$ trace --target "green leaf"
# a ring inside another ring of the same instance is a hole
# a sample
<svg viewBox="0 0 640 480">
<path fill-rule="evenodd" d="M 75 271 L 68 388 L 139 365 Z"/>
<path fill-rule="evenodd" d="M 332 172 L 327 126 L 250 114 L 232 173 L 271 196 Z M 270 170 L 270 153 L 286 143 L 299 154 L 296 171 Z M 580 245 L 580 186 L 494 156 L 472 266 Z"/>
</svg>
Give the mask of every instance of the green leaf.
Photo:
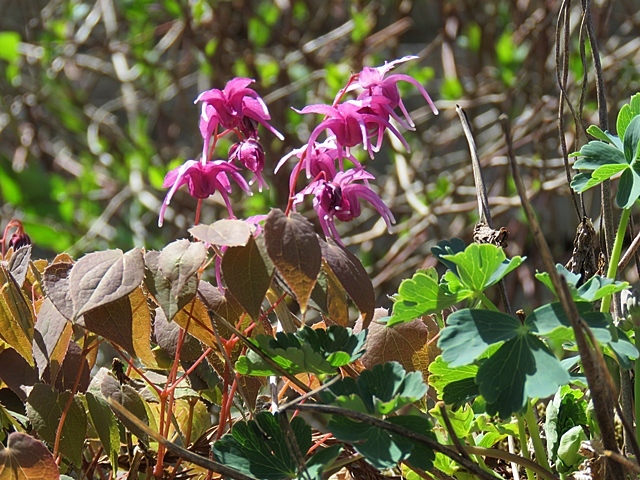
<svg viewBox="0 0 640 480">
<path fill-rule="evenodd" d="M 629 104 L 623 105 L 619 112 L 616 123 L 616 127 L 618 135 L 621 139 L 624 139 L 628 126 L 631 122 L 633 118 L 640 114 L 640 94 L 635 94 L 631 99 Z"/>
<path fill-rule="evenodd" d="M 623 151 L 622 142 L 618 136 L 614 135 L 607 131 L 603 132 L 599 127 L 595 125 L 591 125 L 586 130 L 588 134 L 597 139 L 606 142 L 615 146 L 618 150 Z"/>
<path fill-rule="evenodd" d="M 640 153 L 640 115 L 636 115 L 629 124 L 626 130 L 623 138 L 624 154 L 628 163 L 631 163 L 639 157 Z"/>
<path fill-rule="evenodd" d="M 479 390 L 475 380 L 479 367 L 476 365 L 467 365 L 456 367 L 451 367 L 442 358 L 442 356 L 438 356 L 435 361 L 429 365 L 429 384 L 435 388 L 439 398 L 443 400 L 447 405 L 451 405 L 453 409 L 458 409 L 467 402 L 471 401 L 479 395 Z"/>
<path fill-rule="evenodd" d="M 582 442 L 588 439 L 582 426 L 573 427 L 563 434 L 558 447 L 557 454 L 557 468 L 558 472 L 563 473 L 574 470 L 583 461 L 584 457 L 578 453 Z"/>
<path fill-rule="evenodd" d="M 143 254 L 141 249 L 137 248 L 124 254 L 120 249 L 89 253 L 74 264 L 69 275 L 69 293 L 73 302 L 74 312 L 73 318 L 76 318 L 93 309 L 125 297 L 140 285 L 144 277 L 144 271 Z"/>
<path fill-rule="evenodd" d="M 287 216 L 281 211 L 273 208 L 267 217 L 264 227 L 265 242 L 267 251 L 277 270 L 295 295 L 302 312 L 306 311 L 307 303 L 315 284 L 321 265 L 321 248 L 313 226 L 306 218 L 295 212 Z"/>
<path fill-rule="evenodd" d="M 490 345 L 512 339 L 517 336 L 522 327 L 521 323 L 515 318 L 500 312 L 472 309 L 462 309 L 451 314 L 447 320 L 447 327 L 441 331 L 438 345 L 443 351 L 442 358 L 452 367 L 470 364 L 486 351 Z"/>
<path fill-rule="evenodd" d="M 447 408 L 447 415 L 452 426 L 455 434 L 458 438 L 467 438 L 471 431 L 475 415 L 473 409 L 468 405 L 461 409 L 455 409 Z M 429 413 L 437 419 L 441 425 L 446 425 L 444 421 L 440 408 L 436 407 L 429 410 Z"/>
<path fill-rule="evenodd" d="M 490 244 L 477 244 L 473 243 L 465 248 L 464 252 L 460 252 L 454 255 L 443 255 L 442 258 L 456 264 L 458 272 L 457 275 L 466 288 L 475 292 L 480 292 L 499 281 L 510 272 L 519 266 L 524 260 L 524 258 L 517 256 L 507 261 L 503 248 Z"/>
<path fill-rule="evenodd" d="M 640 174 L 636 171 L 637 167 L 635 166 L 632 168 L 626 169 L 622 174 L 618 186 L 618 191 L 616 197 L 616 204 L 619 208 L 626 209 L 631 207 L 640 196 Z"/>
<path fill-rule="evenodd" d="M 277 416 L 268 412 L 260 412 L 254 420 L 237 422 L 233 428 L 231 434 L 226 434 L 214 444 L 213 449 L 217 459 L 224 464 L 233 465 L 235 469 L 259 479 L 270 480 L 278 480 L 298 477 L 297 462 L 290 452 L 283 432 L 279 425 Z M 300 417 L 296 417 L 291 420 L 290 424 L 294 434 L 294 439 L 302 455 L 306 454 L 312 444 L 311 435 L 311 429 Z"/>
<path fill-rule="evenodd" d="M 438 242 L 436 246 L 432 247 L 431 251 L 434 256 L 450 270 L 457 276 L 457 268 L 456 264 L 444 258 L 444 255 L 454 255 L 464 251 L 467 245 L 459 238 L 455 237 L 450 240 L 443 240 Z"/>
<path fill-rule="evenodd" d="M 98 390 L 96 393 L 87 392 L 85 397 L 87 402 L 87 406 L 92 425 L 98 434 L 106 455 L 109 457 L 113 469 L 117 472 L 118 466 L 118 457 L 120 449 L 120 434 L 117 420 L 111 409 Z"/>
<path fill-rule="evenodd" d="M 356 380 L 345 378 L 333 384 L 320 394 L 323 401 L 327 403 L 334 403 L 344 407 L 346 402 L 351 403 L 350 395 L 357 395 L 364 403 L 369 413 L 383 415 L 387 415 L 404 406 L 422 399 L 427 392 L 427 388 L 423 381 L 421 372 L 412 372 L 407 374 L 403 367 L 398 362 L 389 362 L 380 365 L 376 365 L 371 369 L 364 370 Z"/>
<path fill-rule="evenodd" d="M 5 31 L 0 33 L 0 60 L 3 60 L 9 63 L 13 63 L 18 59 L 20 54 L 19 49 L 21 38 L 19 33 L 14 31 Z"/>
<path fill-rule="evenodd" d="M 395 467 L 399 461 L 407 460 L 414 467 L 430 470 L 436 455 L 430 449 L 420 442 L 402 436 L 363 422 L 359 422 L 334 414 L 327 426 L 337 439 L 346 442 L 351 443 L 357 452 L 366 457 L 367 461 L 377 468 L 382 469 Z M 427 418 L 417 416 L 393 416 L 385 421 L 404 427 L 421 434 L 435 438 L 431 430 L 431 425 Z"/>
<path fill-rule="evenodd" d="M 584 170 L 596 170 L 605 165 L 616 164 L 625 165 L 629 164 L 623 152 L 614 146 L 600 141 L 591 141 L 583 146 L 580 151 L 581 158 L 574 163 L 573 168 Z"/>
<path fill-rule="evenodd" d="M 452 294 L 441 286 L 430 272 L 435 273 L 435 269 L 431 268 L 426 272 L 418 272 L 410 279 L 406 279 L 402 281 L 399 287 L 398 292 L 393 298 L 394 302 L 392 312 L 392 316 L 387 324 L 389 327 L 397 324 L 411 321 L 421 316 L 433 313 L 438 313 L 445 309 L 450 307 L 468 296 L 464 293 L 458 294 Z"/>
<path fill-rule="evenodd" d="M 611 279 L 597 275 L 595 275 L 576 290 L 578 298 L 587 302 L 594 302 L 614 293 L 619 292 L 629 287 L 628 282 L 615 281 Z"/>
<path fill-rule="evenodd" d="M 560 386 L 568 383 L 570 378 L 568 373 L 556 358 L 542 342 L 534 336 L 525 333 L 521 334 L 505 343 L 489 358 L 481 365 L 476 378 L 480 392 L 487 402 L 487 413 L 491 415 L 497 414 L 502 418 L 508 418 L 514 413 L 522 411 L 530 398 L 541 398 L 551 395 Z"/>
<path fill-rule="evenodd" d="M 244 308 L 254 321 L 258 321 L 262 304 L 271 281 L 271 274 L 268 272 L 256 242 L 251 235 L 245 246 L 229 247 L 224 254 L 222 261 L 222 271 L 224 278 L 231 293 Z"/>
<path fill-rule="evenodd" d="M 312 480 L 321 480 L 323 471 L 327 468 L 332 466 L 332 465 L 342 451 L 342 445 L 337 444 L 326 448 L 319 448 L 315 454 L 306 462 L 306 474 L 303 478 L 308 478 Z"/>
<path fill-rule="evenodd" d="M 59 394 L 53 390 L 51 386 L 44 384 L 36 384 L 31 391 L 27 400 L 27 414 L 31 423 L 39 436 L 51 446 L 55 444 L 57 428 L 61 428 L 59 451 L 80 469 L 82 465 L 82 456 L 87 426 L 87 419 L 84 407 L 78 395 L 74 396 L 64 422 L 60 427 L 62 412 L 69 400 L 71 392 L 67 391 Z"/>
</svg>

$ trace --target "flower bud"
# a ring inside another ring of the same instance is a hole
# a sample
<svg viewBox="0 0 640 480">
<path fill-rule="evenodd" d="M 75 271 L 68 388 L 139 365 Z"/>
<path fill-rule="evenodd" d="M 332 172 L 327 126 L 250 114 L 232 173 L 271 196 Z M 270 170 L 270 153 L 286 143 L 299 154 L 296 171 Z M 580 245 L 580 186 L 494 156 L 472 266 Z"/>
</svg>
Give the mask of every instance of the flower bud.
<svg viewBox="0 0 640 480">
<path fill-rule="evenodd" d="M 32 244 L 30 237 L 23 231 L 21 232 L 17 232 L 12 235 L 9 241 L 9 247 L 13 247 L 14 251 L 24 246 Z"/>
<path fill-rule="evenodd" d="M 265 153 L 261 144 L 255 138 L 249 138 L 231 146 L 229 153 L 229 161 L 237 161 L 244 165 L 249 170 L 255 174 L 260 190 L 264 187 L 268 188 L 262 177 L 261 173 L 264 169 L 265 157 Z"/>
</svg>

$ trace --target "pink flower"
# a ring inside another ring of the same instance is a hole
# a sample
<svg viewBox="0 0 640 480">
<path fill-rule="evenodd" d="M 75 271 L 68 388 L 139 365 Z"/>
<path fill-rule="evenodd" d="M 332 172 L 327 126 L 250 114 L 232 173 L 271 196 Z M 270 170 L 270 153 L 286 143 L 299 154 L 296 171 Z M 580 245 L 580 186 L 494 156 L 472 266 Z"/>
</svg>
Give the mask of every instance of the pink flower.
<svg viewBox="0 0 640 480">
<path fill-rule="evenodd" d="M 249 138 L 247 139 L 232 145 L 229 151 L 229 161 L 233 161 L 235 160 L 242 164 L 249 170 L 255 174 L 255 177 L 258 182 L 259 191 L 262 191 L 263 187 L 268 189 L 268 186 L 265 182 L 261 174 L 264 168 L 265 154 L 263 147 L 255 138 Z"/>
<path fill-rule="evenodd" d="M 269 124 L 270 116 L 266 104 L 256 92 L 248 87 L 254 80 L 246 78 L 234 78 L 227 83 L 223 90 L 213 89 L 204 92 L 199 95 L 195 102 L 203 102 L 200 123 L 200 129 L 205 141 L 203 159 L 207 160 L 207 151 L 209 144 L 209 140 L 219 125 L 228 130 L 238 129 L 247 137 L 257 136 L 256 124 L 261 124 L 281 140 L 285 138 Z"/>
<path fill-rule="evenodd" d="M 321 173 L 318 179 L 314 181 L 297 194 L 294 199 L 294 206 L 302 202 L 305 195 L 314 195 L 313 206 L 318 215 L 319 221 L 325 235 L 332 238 L 341 243 L 333 218 L 343 221 L 349 221 L 359 216 L 361 212 L 360 199 L 367 200 L 376 209 L 390 229 L 395 220 L 392 213 L 382 200 L 369 186 L 354 182 L 373 180 L 374 176 L 361 169 L 351 169 L 344 172 L 337 172 L 333 180 L 327 181 Z"/>
<path fill-rule="evenodd" d="M 387 127 L 403 144 L 409 150 L 407 142 L 397 130 L 387 121 L 388 115 L 381 117 L 370 108 L 370 102 L 364 101 L 352 100 L 333 106 L 318 104 L 308 106 L 297 112 L 302 114 L 313 113 L 325 115 L 326 117 L 312 132 L 308 141 L 307 156 L 311 147 L 323 130 L 330 130 L 335 137 L 336 145 L 341 158 L 349 154 L 347 149 L 362 143 L 373 159 L 373 153 L 379 146 L 380 140 L 377 147 L 373 147 L 369 141 L 369 131 L 376 131 L 380 137 L 380 133 Z M 305 158 L 307 177 L 310 177 L 310 162 Z"/>
<path fill-rule="evenodd" d="M 350 91 L 359 87 L 364 90 L 358 97 L 359 101 L 376 97 L 385 99 L 389 102 L 382 102 L 379 100 L 374 100 L 371 105 L 373 110 L 379 115 L 388 114 L 403 124 L 405 123 L 395 114 L 394 109 L 399 106 L 407 122 L 408 126 L 412 128 L 415 126 L 408 113 L 400 97 L 397 85 L 398 81 L 405 81 L 410 83 L 417 87 L 431 108 L 434 114 L 438 115 L 438 110 L 423 86 L 411 76 L 404 74 L 393 74 L 385 78 L 386 74 L 396 66 L 394 65 L 419 58 L 415 56 L 405 56 L 405 57 L 395 60 L 377 68 L 365 67 L 358 75 L 357 81 L 351 84 L 347 90 Z"/>
<path fill-rule="evenodd" d="M 186 184 L 191 196 L 201 199 L 206 198 L 218 191 L 222 196 L 230 216 L 234 216 L 228 195 L 231 191 L 231 185 L 227 175 L 231 175 L 235 182 L 247 193 L 251 194 L 249 186 L 239 172 L 238 168 L 226 161 L 221 160 L 211 161 L 204 163 L 194 160 L 188 160 L 183 165 L 168 172 L 164 179 L 163 188 L 171 187 L 165 198 L 160 211 L 158 225 L 162 227 L 165 211 L 177 189 Z"/>
</svg>

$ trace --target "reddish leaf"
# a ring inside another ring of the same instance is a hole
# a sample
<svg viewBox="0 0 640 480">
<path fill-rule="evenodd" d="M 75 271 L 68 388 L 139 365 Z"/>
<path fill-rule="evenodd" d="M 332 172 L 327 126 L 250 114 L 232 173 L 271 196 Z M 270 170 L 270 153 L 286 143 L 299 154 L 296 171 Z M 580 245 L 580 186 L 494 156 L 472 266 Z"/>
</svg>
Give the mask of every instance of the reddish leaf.
<svg viewBox="0 0 640 480">
<path fill-rule="evenodd" d="M 352 253 L 342 246 L 336 244 L 333 240 L 329 239 L 329 243 L 322 241 L 320 243 L 323 257 L 333 272 L 362 314 L 364 328 L 368 327 L 371 321 L 375 307 L 375 292 L 369 276 L 358 258 Z"/>
<path fill-rule="evenodd" d="M 9 435 L 6 449 L 0 443 L 0 480 L 56 480 L 60 478 L 59 470 L 52 455 L 44 444 L 29 435 L 16 432 L 14 432 Z"/>
<path fill-rule="evenodd" d="M 68 403 L 71 392 L 64 392 L 59 395 L 48 385 L 37 383 L 33 388 L 27 400 L 27 416 L 40 437 L 52 446 L 55 442 L 56 433 L 60 425 L 62 413 Z M 81 466 L 82 452 L 87 426 L 87 417 L 80 397 L 76 395 L 71 402 L 69 409 L 62 427 L 59 446 L 60 452 L 73 462 L 76 466 Z"/>
<path fill-rule="evenodd" d="M 31 245 L 26 245 L 21 247 L 16 251 L 13 254 L 8 264 L 8 268 L 11 274 L 16 281 L 18 286 L 22 287 L 27 275 L 31 253 Z"/>
<path fill-rule="evenodd" d="M 222 270 L 226 284 L 231 293 L 254 320 L 258 320 L 262 303 L 271 282 L 271 276 L 268 272 L 254 238 L 250 237 L 246 246 L 232 247 L 228 248 L 224 255 L 222 262 Z"/>
<path fill-rule="evenodd" d="M 144 270 L 143 255 L 141 249 L 137 248 L 124 254 L 121 250 L 110 250 L 91 253 L 86 255 L 75 263 L 69 275 L 69 290 L 74 306 L 74 319 L 91 310 L 123 298 L 128 295 L 141 284 L 144 277 Z"/>
<path fill-rule="evenodd" d="M 70 321 L 73 317 L 73 302 L 69 290 L 69 276 L 70 272 L 73 267 L 73 263 L 67 262 L 54 262 L 45 269 L 43 276 L 44 289 L 47 296 L 60 313 Z"/>
<path fill-rule="evenodd" d="M 55 382 L 51 382 L 51 377 L 48 371 L 44 373 L 43 380 L 47 383 L 53 383 L 58 393 L 67 390 L 71 391 L 76 384 L 77 377 L 80 372 L 80 379 L 77 385 L 77 391 L 82 392 L 86 392 L 90 382 L 90 368 L 86 359 L 82 355 L 82 349 L 76 342 L 70 342 L 62 365 L 58 370 L 55 377 Z M 79 371 L 82 364 L 82 372 Z"/>
<path fill-rule="evenodd" d="M 206 345 L 213 348 L 217 349 L 218 345 L 213 330 L 207 308 L 199 298 L 196 297 L 174 317 L 174 321 L 183 329 Z"/>
<path fill-rule="evenodd" d="M 34 365 L 34 361 L 32 351 L 32 344 L 34 332 L 34 315 L 30 301 L 26 297 L 4 265 L 0 265 L 0 339 L 4 340 L 7 344 L 18 352 L 30 365 Z"/>
<path fill-rule="evenodd" d="M 171 359 L 175 358 L 178 336 L 181 328 L 176 322 L 168 322 L 162 310 L 163 309 L 157 309 L 154 321 L 154 334 L 157 344 L 161 348 L 168 354 Z M 194 361 L 199 358 L 202 353 L 202 349 L 197 339 L 188 333 L 185 339 L 180 354 L 180 361 Z"/>
<path fill-rule="evenodd" d="M 100 390 L 101 394 L 105 400 L 112 399 L 118 403 L 147 425 L 149 424 L 149 420 L 145 403 L 141 396 L 130 386 L 126 384 L 122 385 L 111 375 L 103 367 L 92 383 L 91 391 L 93 392 L 93 383 L 99 380 Z M 126 418 L 121 415 L 114 409 L 112 409 L 125 427 L 145 442 L 147 442 L 148 437 L 145 433 Z"/>
<path fill-rule="evenodd" d="M 127 296 L 105 305 L 93 309 L 78 319 L 77 323 L 92 332 L 97 334 L 118 345 L 134 357 L 138 358 L 148 365 L 155 365 L 155 358 L 150 349 L 151 323 L 149 308 L 142 290 L 138 287 Z"/>
<path fill-rule="evenodd" d="M 227 290 L 223 296 L 218 288 L 207 282 L 201 281 L 198 288 L 199 296 L 208 308 L 216 314 L 223 318 L 233 325 L 237 325 L 238 321 L 245 311 L 239 303 L 236 298 L 231 295 Z M 224 338 L 228 338 L 226 330 L 223 326 L 219 326 L 220 335 Z M 228 332 L 229 336 L 232 333 Z"/>
<path fill-rule="evenodd" d="M 25 359 L 14 350 L 9 348 L 0 352 L 0 378 L 22 401 L 26 401 L 28 389 L 35 384 L 38 378 L 35 368 L 27 363 Z"/>
<path fill-rule="evenodd" d="M 241 220 L 231 219 L 223 219 L 217 221 L 210 225 L 198 225 L 193 227 L 188 230 L 195 238 L 214 245 L 225 246 L 242 246 L 246 245 L 251 234 L 251 227 L 245 222 Z"/>
<path fill-rule="evenodd" d="M 421 371 L 426 382 L 429 374 L 428 366 L 440 352 L 433 340 L 439 330 L 436 323 L 429 317 L 425 317 L 425 321 L 419 319 L 391 327 L 387 327 L 374 321 L 370 326 L 366 341 L 366 352 L 361 359 L 362 363 L 369 369 L 375 365 L 397 360 L 408 371 Z M 387 309 L 378 308 L 375 312 L 374 319 L 384 317 L 388 315 Z M 362 330 L 362 320 L 358 320 L 354 329 L 357 332 Z"/>
<path fill-rule="evenodd" d="M 66 353 L 68 344 L 72 333 L 72 325 L 55 307 L 50 298 L 45 298 L 38 313 L 34 332 L 33 351 L 34 358 L 38 369 L 38 376 L 41 377 L 46 368 L 50 367 L 51 374 L 55 377 Z M 62 352 L 62 356 L 55 357 L 54 352 Z M 61 344 L 61 348 L 56 347 Z"/>
<path fill-rule="evenodd" d="M 196 275 L 198 271 L 206 261 L 206 248 L 202 242 L 193 243 L 183 239 L 169 244 L 160 252 L 148 252 L 145 256 L 145 262 L 147 269 L 147 273 L 145 277 L 145 284 L 163 311 L 170 322 L 178 311 L 188 304 L 195 295 L 198 281 Z"/>
<path fill-rule="evenodd" d="M 273 208 L 266 219 L 264 230 L 266 247 L 269 255 L 279 273 L 295 295 L 302 312 L 306 311 L 308 301 L 316 281 L 321 265 L 321 252 L 319 242 L 312 224 L 301 215 L 294 212 L 288 217 L 281 211 Z"/>
</svg>

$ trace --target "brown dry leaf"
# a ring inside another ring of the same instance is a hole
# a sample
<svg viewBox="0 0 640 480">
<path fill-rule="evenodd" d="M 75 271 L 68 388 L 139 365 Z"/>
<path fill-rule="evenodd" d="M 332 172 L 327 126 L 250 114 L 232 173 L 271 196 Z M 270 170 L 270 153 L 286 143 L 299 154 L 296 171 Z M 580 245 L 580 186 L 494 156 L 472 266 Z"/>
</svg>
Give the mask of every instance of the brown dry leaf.
<svg viewBox="0 0 640 480">
<path fill-rule="evenodd" d="M 369 326 L 366 342 L 366 352 L 360 359 L 367 369 L 377 364 L 393 361 L 397 361 L 408 371 L 421 371 L 426 383 L 429 375 L 428 366 L 440 352 L 436 345 L 434 338 L 439 331 L 437 324 L 431 317 L 427 317 L 402 324 L 390 328 L 375 321 L 378 318 L 386 317 L 388 313 L 386 309 L 378 308 L 374 314 L 374 319 Z M 359 319 L 354 329 L 356 332 L 361 330 L 362 320 Z"/>
</svg>

